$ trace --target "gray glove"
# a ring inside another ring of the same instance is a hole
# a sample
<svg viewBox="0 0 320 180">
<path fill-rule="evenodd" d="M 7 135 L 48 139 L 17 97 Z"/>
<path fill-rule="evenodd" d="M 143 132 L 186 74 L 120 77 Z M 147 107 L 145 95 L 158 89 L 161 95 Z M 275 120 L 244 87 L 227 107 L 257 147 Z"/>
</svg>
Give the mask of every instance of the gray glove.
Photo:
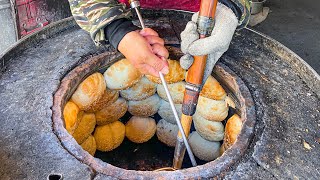
<svg viewBox="0 0 320 180">
<path fill-rule="evenodd" d="M 203 84 L 207 79 L 212 72 L 214 66 L 218 60 L 222 55 L 228 49 L 234 33 L 238 24 L 238 20 L 236 16 L 231 9 L 222 4 L 218 3 L 216 11 L 215 20 L 215 25 L 210 37 L 199 39 L 199 35 L 197 31 L 197 27 L 196 22 L 198 18 L 198 13 L 195 13 L 192 17 L 192 21 L 188 22 L 185 29 L 181 34 L 181 50 L 185 55 L 180 58 L 180 64 L 183 69 L 189 69 L 193 62 L 193 56 L 208 55 L 206 66 L 204 73 Z"/>
</svg>

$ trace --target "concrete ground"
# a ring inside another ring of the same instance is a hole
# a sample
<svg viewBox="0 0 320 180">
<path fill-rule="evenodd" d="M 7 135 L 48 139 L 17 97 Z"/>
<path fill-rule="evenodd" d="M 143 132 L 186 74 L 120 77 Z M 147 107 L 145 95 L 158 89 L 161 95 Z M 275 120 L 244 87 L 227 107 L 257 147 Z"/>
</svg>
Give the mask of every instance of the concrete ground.
<svg viewBox="0 0 320 180">
<path fill-rule="evenodd" d="M 308 0 L 301 1 L 299 0 L 267 0 L 265 6 L 270 8 L 271 11 L 265 21 L 258 25 L 252 28 L 264 33 L 275 39 L 283 44 L 296 53 L 310 65 L 320 74 L 320 10 L 320 1 Z"/>
</svg>

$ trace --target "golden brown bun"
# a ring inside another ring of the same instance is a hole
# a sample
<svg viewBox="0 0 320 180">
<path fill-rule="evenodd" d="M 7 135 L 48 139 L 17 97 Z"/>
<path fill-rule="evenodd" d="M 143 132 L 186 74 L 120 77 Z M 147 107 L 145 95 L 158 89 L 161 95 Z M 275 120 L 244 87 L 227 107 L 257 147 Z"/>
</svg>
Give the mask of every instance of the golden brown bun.
<svg viewBox="0 0 320 180">
<path fill-rule="evenodd" d="M 187 84 L 183 81 L 180 81 L 180 82 L 169 84 L 168 85 L 168 89 L 172 98 L 173 102 L 176 104 L 182 104 L 183 102 L 184 93 L 185 89 L 185 84 Z M 158 84 L 157 88 L 157 92 L 159 96 L 163 99 L 167 101 L 169 101 L 165 92 L 164 86 L 162 84 Z"/>
<path fill-rule="evenodd" d="M 126 124 L 126 137 L 131 141 L 135 143 L 142 143 L 146 142 L 151 139 L 154 135 L 156 131 L 156 123 L 154 119 L 149 117 L 146 117 L 132 116 L 128 122 Z"/>
<path fill-rule="evenodd" d="M 128 104 L 126 100 L 122 98 L 118 98 L 115 102 L 105 107 L 99 111 L 95 113 L 98 125 L 103 125 L 114 122 L 120 119 L 126 112 L 128 108 Z"/>
<path fill-rule="evenodd" d="M 101 151 L 111 151 L 119 146 L 123 142 L 125 135 L 125 125 L 121 122 L 119 121 L 115 121 L 115 122 L 108 124 L 100 126 L 97 126 L 94 133 L 94 137 L 96 141 L 97 149 Z"/>
<path fill-rule="evenodd" d="M 204 85 L 201 91 L 200 96 L 202 96 L 210 99 L 219 100 L 224 100 L 226 96 L 227 95 L 225 91 L 218 81 L 212 76 L 209 76 Z"/>
<path fill-rule="evenodd" d="M 155 94 L 156 90 L 157 84 L 154 83 L 150 81 L 145 77 L 144 76 L 141 80 L 131 87 L 129 89 L 123 90 L 120 91 L 121 96 L 127 100 L 129 100 L 138 101 L 143 100 Z"/>
<path fill-rule="evenodd" d="M 93 136 L 91 134 L 81 145 L 82 148 L 86 151 L 93 156 L 94 156 L 94 155 L 96 151 L 96 142 Z"/>
<path fill-rule="evenodd" d="M 132 86 L 136 83 L 141 79 L 142 75 L 130 62 L 130 61 L 126 59 L 123 59 L 118 61 L 112 65 L 105 71 L 104 76 L 106 83 L 108 88 L 118 90 L 122 90 Z"/>
<path fill-rule="evenodd" d="M 179 61 L 173 60 L 168 59 L 169 69 L 169 73 L 164 76 L 165 79 L 168 84 L 174 83 L 177 82 L 184 80 L 186 71 L 180 66 Z M 161 84 L 161 80 L 160 78 L 149 75 L 146 75 L 147 78 L 151 81 L 156 83 Z"/>
<path fill-rule="evenodd" d="M 176 140 L 177 136 L 179 129 L 178 131 L 178 127 L 176 124 L 172 124 L 163 119 L 162 119 L 158 122 L 157 126 L 157 130 L 156 134 L 159 140 L 168 146 L 173 147 L 175 147 L 176 143 Z"/>
<path fill-rule="evenodd" d="M 119 92 L 115 90 L 110 90 L 107 87 L 102 96 L 99 100 L 94 102 L 91 106 L 86 112 L 96 112 L 109 105 L 113 103 L 117 100 L 119 96 Z"/>
<path fill-rule="evenodd" d="M 66 130 L 71 134 L 73 134 L 75 129 L 78 127 L 80 120 L 78 116 L 79 116 L 80 112 L 80 110 L 76 104 L 71 101 L 68 101 L 65 106 L 64 109 L 63 113 L 64 117 Z"/>
<path fill-rule="evenodd" d="M 169 122 L 169 123 L 176 124 L 176 119 L 175 121 L 174 115 L 171 108 L 170 104 L 166 101 L 162 99 L 160 101 L 160 106 L 158 112 L 158 113 L 162 118 L 163 119 Z M 177 113 L 179 117 L 179 119 L 181 119 L 182 109 L 182 104 L 175 104 L 175 107 L 177 111 Z"/>
<path fill-rule="evenodd" d="M 218 142 L 214 142 L 208 141 L 203 138 L 195 131 L 194 131 L 190 134 L 189 139 L 189 143 L 193 153 L 194 153 L 195 156 L 202 160 L 207 161 L 211 161 L 215 159 L 220 156 L 219 147 L 220 149 L 220 143 Z"/>
<path fill-rule="evenodd" d="M 73 134 L 72 134 L 75 139 L 78 143 L 78 144 L 82 144 L 91 134 L 94 130 L 96 123 L 96 119 L 94 114 L 92 113 L 84 113 L 83 112 L 82 117 L 78 126 L 75 130 Z"/>
<path fill-rule="evenodd" d="M 160 99 L 158 95 L 156 94 L 152 96 L 145 99 L 141 101 L 129 101 L 128 104 L 129 105 L 128 110 L 132 115 L 137 116 L 142 116 L 144 117 L 151 116 L 157 113 L 158 110 L 160 106 Z"/>
<path fill-rule="evenodd" d="M 221 122 L 209 121 L 207 120 L 197 113 L 193 116 L 193 117 L 195 128 L 198 133 L 205 139 L 209 141 L 220 141 L 223 139 L 224 135 L 224 127 L 222 123 Z"/>
<path fill-rule="evenodd" d="M 201 116 L 208 120 L 213 121 L 222 121 L 227 117 L 229 108 L 227 104 L 224 100 L 218 100 L 220 101 L 214 100 L 200 96 L 198 100 L 197 111 Z"/>
<path fill-rule="evenodd" d="M 225 130 L 224 141 L 223 145 L 225 149 L 227 149 L 231 147 L 235 142 L 237 138 L 237 137 L 240 133 L 242 128 L 242 122 L 240 117 L 236 114 L 233 115 L 233 116 L 229 118 L 226 124 Z"/>
<path fill-rule="evenodd" d="M 102 96 L 106 88 L 106 85 L 102 74 L 100 73 L 94 73 L 88 77 L 82 82 L 80 84 L 72 96 L 71 99 L 75 104 L 77 104 L 80 109 L 85 111 L 90 109 L 92 105 L 98 101 Z"/>
</svg>

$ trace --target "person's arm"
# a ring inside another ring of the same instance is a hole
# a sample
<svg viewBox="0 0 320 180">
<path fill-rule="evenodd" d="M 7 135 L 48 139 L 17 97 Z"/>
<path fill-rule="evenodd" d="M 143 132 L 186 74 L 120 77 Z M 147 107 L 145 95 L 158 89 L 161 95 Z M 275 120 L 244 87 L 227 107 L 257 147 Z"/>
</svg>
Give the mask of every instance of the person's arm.
<svg viewBox="0 0 320 180">
<path fill-rule="evenodd" d="M 229 8 L 234 12 L 237 17 L 239 21 L 238 27 L 236 28 L 240 29 L 244 27 L 248 24 L 250 16 L 250 9 L 251 1 L 247 0 L 219 0 L 219 2 L 223 4 Z"/>
</svg>

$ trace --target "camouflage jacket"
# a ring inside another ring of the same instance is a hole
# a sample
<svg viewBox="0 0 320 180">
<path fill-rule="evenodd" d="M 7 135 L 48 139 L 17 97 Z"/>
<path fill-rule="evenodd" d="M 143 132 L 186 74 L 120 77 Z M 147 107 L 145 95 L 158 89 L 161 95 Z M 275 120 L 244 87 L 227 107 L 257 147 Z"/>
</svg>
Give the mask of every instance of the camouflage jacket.
<svg viewBox="0 0 320 180">
<path fill-rule="evenodd" d="M 126 18 L 130 19 L 131 15 L 130 10 L 126 8 L 124 4 L 119 3 L 115 0 L 69 0 L 70 8 L 74 18 L 79 26 L 83 29 L 89 32 L 91 37 L 94 41 L 96 45 L 105 44 L 106 40 L 105 34 L 104 32 L 104 28 L 113 21 L 117 19 Z M 230 0 L 240 9 L 241 13 L 241 17 L 239 21 L 239 28 L 245 27 L 249 21 L 250 11 L 250 4 L 249 0 Z"/>
</svg>

